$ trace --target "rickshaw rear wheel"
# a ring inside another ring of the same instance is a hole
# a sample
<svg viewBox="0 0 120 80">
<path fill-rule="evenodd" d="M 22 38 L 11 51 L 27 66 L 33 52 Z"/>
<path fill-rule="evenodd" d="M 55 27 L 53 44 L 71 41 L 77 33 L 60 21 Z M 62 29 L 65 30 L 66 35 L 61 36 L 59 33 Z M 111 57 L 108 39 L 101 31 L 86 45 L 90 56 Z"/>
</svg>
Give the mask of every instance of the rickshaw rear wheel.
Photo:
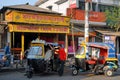
<svg viewBox="0 0 120 80">
<path fill-rule="evenodd" d="M 32 78 L 33 75 L 31 71 L 28 71 L 26 72 L 27 78 Z"/>
<path fill-rule="evenodd" d="M 95 75 L 99 75 L 99 71 L 97 70 L 95 70 L 94 73 Z"/>
<path fill-rule="evenodd" d="M 96 66 L 95 67 L 94 74 L 97 75 L 99 75 L 100 74 L 99 69 L 100 71 L 100 66 L 98 65 Z"/>
<path fill-rule="evenodd" d="M 105 76 L 111 77 L 113 74 L 113 70 L 109 69 L 107 70 L 105 70 L 104 74 L 105 72 Z"/>
<path fill-rule="evenodd" d="M 77 69 L 73 69 L 72 71 L 72 75 L 75 76 L 78 74 L 78 70 Z"/>
</svg>

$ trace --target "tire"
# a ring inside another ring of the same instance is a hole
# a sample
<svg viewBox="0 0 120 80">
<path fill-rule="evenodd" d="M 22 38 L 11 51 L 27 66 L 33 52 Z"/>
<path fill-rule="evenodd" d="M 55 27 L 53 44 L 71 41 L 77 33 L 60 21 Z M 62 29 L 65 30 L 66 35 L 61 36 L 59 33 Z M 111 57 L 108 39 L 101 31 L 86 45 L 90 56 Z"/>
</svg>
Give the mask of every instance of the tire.
<svg viewBox="0 0 120 80">
<path fill-rule="evenodd" d="M 109 69 L 107 71 L 106 69 L 104 73 L 106 74 L 104 75 L 110 77 L 113 76 L 113 71 Z"/>
<path fill-rule="evenodd" d="M 33 75 L 31 71 L 28 71 L 26 72 L 27 78 L 32 78 Z"/>
<path fill-rule="evenodd" d="M 72 71 L 72 75 L 75 76 L 78 74 L 78 70 L 77 69 L 73 69 Z"/>
<path fill-rule="evenodd" d="M 95 70 L 94 73 L 95 75 L 99 75 L 100 74 L 98 70 Z"/>
<path fill-rule="evenodd" d="M 96 66 L 96 68 L 94 72 L 95 75 L 99 75 L 99 66 Z"/>
</svg>

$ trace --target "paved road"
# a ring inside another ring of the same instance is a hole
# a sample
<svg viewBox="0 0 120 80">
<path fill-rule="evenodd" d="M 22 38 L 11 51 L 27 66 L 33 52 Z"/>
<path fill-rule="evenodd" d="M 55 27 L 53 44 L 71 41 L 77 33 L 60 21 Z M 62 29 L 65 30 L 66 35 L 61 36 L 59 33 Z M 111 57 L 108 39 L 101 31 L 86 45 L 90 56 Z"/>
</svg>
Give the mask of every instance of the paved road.
<svg viewBox="0 0 120 80">
<path fill-rule="evenodd" d="M 94 75 L 91 73 L 83 72 L 85 73 L 80 73 L 76 76 L 72 76 L 71 73 L 70 69 L 67 69 L 62 77 L 58 76 L 58 74 L 56 73 L 52 73 L 38 74 L 34 74 L 33 78 L 31 80 L 119 80 L 120 78 L 120 69 L 119 71 L 115 73 L 113 77 L 107 77 L 103 75 Z M 24 77 L 24 71 L 11 71 L 7 72 L 1 72 L 0 75 L 0 80 L 29 80 L 25 75 Z"/>
</svg>

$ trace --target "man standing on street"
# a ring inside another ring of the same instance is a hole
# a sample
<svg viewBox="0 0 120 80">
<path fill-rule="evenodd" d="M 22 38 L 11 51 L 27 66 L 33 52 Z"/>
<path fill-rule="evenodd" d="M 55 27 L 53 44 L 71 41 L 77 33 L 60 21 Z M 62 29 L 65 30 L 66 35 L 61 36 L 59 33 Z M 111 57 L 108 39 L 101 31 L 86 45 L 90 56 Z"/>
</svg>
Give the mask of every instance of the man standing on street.
<svg viewBox="0 0 120 80">
<path fill-rule="evenodd" d="M 60 66 L 58 72 L 60 76 L 62 76 L 64 71 L 64 66 L 66 59 L 66 53 L 64 49 L 65 48 L 60 47 L 62 46 L 60 44 L 58 54 L 59 54 Z"/>
<path fill-rule="evenodd" d="M 9 66 L 11 61 L 11 57 L 10 50 L 9 43 L 6 43 L 5 49 L 3 50 L 5 50 L 5 54 L 7 58 L 6 65 L 7 66 Z"/>
</svg>

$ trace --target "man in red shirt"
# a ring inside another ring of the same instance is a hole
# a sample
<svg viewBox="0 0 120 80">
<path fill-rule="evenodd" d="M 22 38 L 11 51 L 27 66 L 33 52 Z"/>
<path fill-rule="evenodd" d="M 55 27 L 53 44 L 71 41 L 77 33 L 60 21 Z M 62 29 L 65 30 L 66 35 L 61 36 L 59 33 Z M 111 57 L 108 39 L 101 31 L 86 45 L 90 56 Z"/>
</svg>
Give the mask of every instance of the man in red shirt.
<svg viewBox="0 0 120 80">
<path fill-rule="evenodd" d="M 59 46 L 58 55 L 59 53 L 60 66 L 58 72 L 60 76 L 62 76 L 64 71 L 64 66 L 66 59 L 66 53 L 64 49 L 64 48 L 61 47 L 61 45 Z"/>
</svg>

